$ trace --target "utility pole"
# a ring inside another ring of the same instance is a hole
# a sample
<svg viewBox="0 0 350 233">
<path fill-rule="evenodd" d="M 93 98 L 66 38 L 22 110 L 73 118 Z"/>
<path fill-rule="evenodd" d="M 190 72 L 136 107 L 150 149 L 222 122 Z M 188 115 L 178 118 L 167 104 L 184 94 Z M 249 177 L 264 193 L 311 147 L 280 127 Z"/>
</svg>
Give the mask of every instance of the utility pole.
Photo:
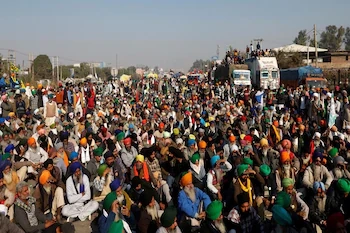
<svg viewBox="0 0 350 233">
<path fill-rule="evenodd" d="M 116 54 L 116 67 L 114 68 L 118 69 L 118 54 Z"/>
<path fill-rule="evenodd" d="M 56 56 L 57 61 L 56 66 L 57 64 L 57 70 L 56 68 L 57 74 L 56 72 L 57 78 L 57 85 L 59 81 L 59 58 L 60 57 Z"/>
<path fill-rule="evenodd" d="M 318 66 L 318 57 L 317 42 L 317 35 L 316 28 L 316 24 L 314 24 L 314 40 L 315 46 L 314 44 L 315 50 L 315 60 L 316 58 L 315 65 L 317 69 Z"/>
<path fill-rule="evenodd" d="M 52 60 L 52 81 L 54 79 L 55 75 L 55 58 L 53 55 Z"/>
<path fill-rule="evenodd" d="M 217 49 L 216 54 L 218 59 L 220 59 L 219 55 L 220 53 L 220 47 L 221 46 L 217 45 Z"/>
<path fill-rule="evenodd" d="M 30 53 L 29 55 L 30 67 L 29 65 L 30 69 L 31 75 L 31 81 L 33 85 L 34 81 L 34 55 Z"/>
</svg>

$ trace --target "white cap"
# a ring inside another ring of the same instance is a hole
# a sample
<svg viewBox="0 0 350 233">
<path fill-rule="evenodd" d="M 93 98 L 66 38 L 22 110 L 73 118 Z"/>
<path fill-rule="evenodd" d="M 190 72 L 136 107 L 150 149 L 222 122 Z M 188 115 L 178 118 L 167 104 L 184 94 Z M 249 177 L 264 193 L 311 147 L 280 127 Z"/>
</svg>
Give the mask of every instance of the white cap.
<svg viewBox="0 0 350 233">
<path fill-rule="evenodd" d="M 326 95 L 327 95 L 327 97 L 331 98 L 332 96 L 332 94 L 328 92 Z"/>
<path fill-rule="evenodd" d="M 232 147 L 232 151 L 238 151 L 239 149 L 237 145 L 233 145 Z"/>
<path fill-rule="evenodd" d="M 319 95 L 318 93 L 317 93 L 313 93 L 313 97 L 317 97 L 318 99 Z"/>
</svg>

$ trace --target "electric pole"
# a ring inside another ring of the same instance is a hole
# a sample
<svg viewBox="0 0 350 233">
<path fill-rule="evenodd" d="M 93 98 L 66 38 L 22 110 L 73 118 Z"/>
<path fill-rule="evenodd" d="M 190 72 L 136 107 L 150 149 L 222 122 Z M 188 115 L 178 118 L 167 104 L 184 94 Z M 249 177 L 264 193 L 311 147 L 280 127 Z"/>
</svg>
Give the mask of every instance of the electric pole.
<svg viewBox="0 0 350 233">
<path fill-rule="evenodd" d="M 315 65 L 317 69 L 318 66 L 318 57 L 317 42 L 317 35 L 316 28 L 316 24 L 314 24 L 314 41 L 315 45 L 314 43 L 315 51 L 315 60 L 316 58 Z"/>
<path fill-rule="evenodd" d="M 57 74 L 56 72 L 57 78 L 57 85 L 59 81 L 59 59 L 58 61 L 59 57 L 57 55 L 56 57 L 57 61 L 56 66 L 57 64 L 57 70 L 56 68 Z"/>
<path fill-rule="evenodd" d="M 114 68 L 118 69 L 118 54 L 116 54 L 116 67 Z"/>
<path fill-rule="evenodd" d="M 217 52 L 216 50 L 217 59 L 219 59 L 220 50 L 220 46 L 218 44 L 217 46 Z"/>
</svg>

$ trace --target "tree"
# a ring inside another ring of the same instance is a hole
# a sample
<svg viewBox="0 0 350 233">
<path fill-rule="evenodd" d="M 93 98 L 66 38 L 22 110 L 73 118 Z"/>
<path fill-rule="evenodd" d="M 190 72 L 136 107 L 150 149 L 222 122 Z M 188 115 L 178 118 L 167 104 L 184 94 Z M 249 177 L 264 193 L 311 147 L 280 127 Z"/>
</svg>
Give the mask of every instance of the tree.
<svg viewBox="0 0 350 233">
<path fill-rule="evenodd" d="M 189 71 L 200 70 L 205 70 L 205 66 L 211 63 L 210 62 L 209 60 L 203 61 L 205 60 L 199 59 L 201 60 L 196 60 L 193 64 Z"/>
<path fill-rule="evenodd" d="M 346 51 L 350 51 L 350 27 L 347 27 L 346 29 L 344 38 L 345 48 Z"/>
<path fill-rule="evenodd" d="M 301 54 L 296 52 L 294 53 L 288 53 L 281 51 L 283 52 L 279 52 L 276 54 L 276 58 L 278 62 L 279 66 L 280 69 L 284 69 L 293 68 L 299 67 L 303 65 L 303 60 Z"/>
<path fill-rule="evenodd" d="M 34 76 L 36 80 L 38 80 L 52 78 L 52 64 L 48 56 L 46 55 L 39 55 L 34 59 L 33 63 L 34 67 Z"/>
<path fill-rule="evenodd" d="M 342 45 L 343 39 L 345 33 L 345 29 L 342 26 L 338 28 L 334 25 L 330 25 L 326 27 L 326 30 L 321 33 L 320 40 L 320 47 L 322 48 L 326 48 L 331 51 L 336 51 L 340 49 Z"/>
<path fill-rule="evenodd" d="M 294 39 L 293 43 L 306 46 L 307 45 L 307 41 L 310 39 L 308 35 L 307 36 L 307 31 L 305 30 L 301 30 L 300 32 L 299 30 L 298 36 Z"/>
</svg>

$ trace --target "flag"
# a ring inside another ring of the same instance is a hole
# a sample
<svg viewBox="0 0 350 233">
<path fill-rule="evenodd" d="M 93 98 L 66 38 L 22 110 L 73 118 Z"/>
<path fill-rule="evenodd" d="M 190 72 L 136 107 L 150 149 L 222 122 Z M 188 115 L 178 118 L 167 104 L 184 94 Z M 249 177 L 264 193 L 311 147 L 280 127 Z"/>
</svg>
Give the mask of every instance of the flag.
<svg viewBox="0 0 350 233">
<path fill-rule="evenodd" d="M 330 109 L 328 124 L 329 129 L 330 128 L 334 125 L 335 125 L 336 118 L 338 117 L 338 114 L 336 114 L 335 108 L 334 95 L 332 94 Z"/>
<path fill-rule="evenodd" d="M 12 63 L 10 65 L 11 72 L 15 73 L 19 71 L 19 68 Z"/>
</svg>

